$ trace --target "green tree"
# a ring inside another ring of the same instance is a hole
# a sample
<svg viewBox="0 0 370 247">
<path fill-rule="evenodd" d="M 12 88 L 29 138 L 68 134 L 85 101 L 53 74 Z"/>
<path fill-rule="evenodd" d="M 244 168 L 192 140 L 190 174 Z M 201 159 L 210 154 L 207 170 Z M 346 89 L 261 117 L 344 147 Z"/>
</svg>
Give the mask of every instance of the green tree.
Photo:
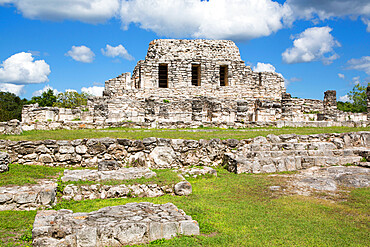
<svg viewBox="0 0 370 247">
<path fill-rule="evenodd" d="M 66 91 L 66 92 L 58 94 L 56 102 L 55 101 L 54 106 L 60 107 L 63 108 L 75 108 L 83 105 L 87 105 L 87 100 L 90 95 L 86 93 L 79 93 L 75 91 Z"/>
<path fill-rule="evenodd" d="M 26 104 L 27 100 L 26 99 L 22 99 L 14 94 L 13 93 L 5 92 L 0 92 L 0 122 L 8 121 L 14 119 L 16 119 L 21 120 L 21 116 L 22 110 L 23 105 Z"/>
<path fill-rule="evenodd" d="M 49 106 L 49 107 L 54 105 L 54 104 L 57 100 L 57 96 L 55 96 L 53 90 L 49 89 L 47 91 L 43 92 L 41 96 L 33 96 L 31 100 L 26 103 L 30 104 L 34 104 L 37 103 L 42 107 Z"/>
<path fill-rule="evenodd" d="M 361 86 L 360 84 L 356 84 L 353 88 L 348 94 L 348 96 L 350 100 L 350 102 L 340 102 L 340 100 L 337 104 L 338 109 L 347 112 L 367 112 L 367 98 L 366 91 L 367 87 L 365 86 Z"/>
</svg>

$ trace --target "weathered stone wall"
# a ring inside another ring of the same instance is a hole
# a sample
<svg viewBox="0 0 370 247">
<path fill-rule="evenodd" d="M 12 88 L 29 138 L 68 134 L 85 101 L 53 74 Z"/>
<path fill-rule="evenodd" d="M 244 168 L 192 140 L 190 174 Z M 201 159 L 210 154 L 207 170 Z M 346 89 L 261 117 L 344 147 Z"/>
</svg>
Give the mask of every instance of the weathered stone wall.
<svg viewBox="0 0 370 247">
<path fill-rule="evenodd" d="M 37 103 L 35 104 L 27 105 L 23 106 L 22 113 L 22 123 L 33 123 L 42 122 L 65 121 L 75 121 L 73 120 L 89 121 L 90 112 L 88 112 L 88 108 L 83 106 L 79 108 L 73 109 L 68 108 L 48 107 L 39 107 Z"/>
<path fill-rule="evenodd" d="M 9 169 L 10 158 L 9 154 L 8 154 L 4 152 L 0 152 L 0 173 L 7 172 Z"/>
<path fill-rule="evenodd" d="M 127 126 L 129 121 L 133 127 L 163 128 L 172 127 L 197 127 L 202 125 L 224 127 L 275 126 L 281 126 L 280 120 L 285 121 L 283 126 L 306 126 L 300 122 L 307 122 L 311 126 L 322 126 L 322 122 L 310 123 L 314 121 L 329 121 L 326 126 L 352 126 L 354 122 L 356 126 L 367 125 L 367 113 L 350 113 L 338 111 L 331 106 L 330 111 L 325 109 L 323 101 L 317 100 L 292 98 L 290 94 L 284 93 L 281 100 L 254 99 L 238 97 L 233 98 L 232 94 L 221 97 L 208 97 L 198 96 L 180 98 L 180 95 L 160 95 L 161 90 L 153 91 L 153 95 L 149 97 L 150 93 L 133 101 L 126 97 L 96 97 L 89 99 L 88 103 L 84 110 L 78 109 L 64 109 L 29 106 L 24 111 L 26 121 L 23 124 L 23 130 L 39 129 L 78 128 L 99 128 L 112 125 L 119 126 Z M 51 113 L 56 113 L 51 117 L 46 117 Z M 61 114 L 69 112 L 69 116 Z M 217 96 L 216 90 L 213 95 Z M 72 121 L 78 119 L 82 121 Z"/>
<path fill-rule="evenodd" d="M 56 201 L 57 183 L 50 181 L 40 181 L 38 184 L 21 186 L 12 186 L 0 187 L 0 211 L 9 210 L 17 210 L 15 211 L 24 210 L 35 210 L 41 208 L 49 208 L 55 205 Z"/>
<path fill-rule="evenodd" d="M 13 135 L 18 135 L 22 133 L 22 126 L 19 120 L 15 119 L 5 122 L 0 122 L 0 134 Z"/>
<path fill-rule="evenodd" d="M 63 209 L 58 211 L 53 210 L 43 211 L 39 211 L 36 216 L 32 231 L 33 241 L 33 246 L 45 247 L 54 246 L 70 246 L 74 247 L 81 246 L 122 246 L 148 243 L 155 240 L 164 238 L 169 239 L 178 235 L 200 235 L 198 223 L 189 216 L 182 210 L 171 203 L 162 204 L 155 204 L 147 202 L 140 203 L 128 203 L 124 205 L 102 208 L 97 211 L 86 213 L 74 213 L 70 210 Z"/>
<path fill-rule="evenodd" d="M 336 157 L 338 162 L 345 160 L 338 157 L 346 156 L 345 150 L 353 148 L 364 147 L 368 148 L 370 144 L 370 132 L 360 132 L 356 133 L 310 135 L 309 136 L 287 135 L 275 136 L 271 135 L 267 138 L 257 138 L 238 141 L 233 139 L 227 140 L 186 140 L 176 139 L 146 138 L 142 140 L 114 139 L 110 138 L 61 141 L 48 140 L 32 142 L 28 141 L 12 142 L 14 141 L 0 141 L 0 149 L 7 150 L 13 161 L 22 164 L 43 164 L 55 166 L 83 166 L 96 167 L 100 161 L 115 161 L 121 166 L 151 167 L 156 169 L 171 168 L 176 168 L 194 165 L 217 165 L 222 163 L 225 153 L 244 154 L 246 150 L 265 151 L 269 152 L 274 151 L 281 156 L 294 154 L 284 151 L 295 150 L 300 150 L 301 154 L 308 157 L 316 156 L 316 149 L 321 142 L 323 147 L 333 147 L 326 153 L 329 158 Z M 355 149 L 351 154 L 362 159 Z"/>
</svg>

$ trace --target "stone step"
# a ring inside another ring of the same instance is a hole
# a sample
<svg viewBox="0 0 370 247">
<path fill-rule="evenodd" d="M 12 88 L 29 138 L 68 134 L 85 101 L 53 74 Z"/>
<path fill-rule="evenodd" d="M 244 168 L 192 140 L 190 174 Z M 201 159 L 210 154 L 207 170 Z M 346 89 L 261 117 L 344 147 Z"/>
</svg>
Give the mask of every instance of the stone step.
<svg viewBox="0 0 370 247">
<path fill-rule="evenodd" d="M 269 157 L 273 158 L 277 157 L 294 156 L 357 156 L 357 155 L 365 157 L 369 152 L 370 154 L 370 149 L 364 149 L 357 148 L 355 149 L 348 149 L 326 150 L 287 150 L 281 151 L 283 150 L 275 151 L 248 151 L 240 154 L 247 158 L 251 159 L 256 158 L 269 158 Z"/>
<path fill-rule="evenodd" d="M 60 179 L 64 182 L 71 181 L 92 181 L 115 180 L 128 180 L 142 178 L 142 177 L 147 178 L 151 177 L 156 176 L 156 173 L 147 168 L 131 167 L 129 168 L 121 168 L 117 170 L 105 171 L 92 170 L 88 169 L 80 170 L 70 170 L 66 169 L 62 178 Z"/>
<path fill-rule="evenodd" d="M 350 146 L 346 146 L 339 143 L 328 142 L 324 142 L 320 141 L 321 142 L 302 142 L 294 143 L 290 142 L 268 143 L 254 143 L 246 144 L 238 148 L 238 150 L 245 151 L 267 151 L 272 150 L 270 151 L 289 150 L 333 150 L 340 149 L 363 148 L 370 148 L 370 147 L 363 146 L 359 145 Z"/>
<path fill-rule="evenodd" d="M 33 239 L 33 246 L 45 247 L 52 246 L 117 246 L 139 244 L 145 244 L 155 240 L 164 238 L 169 239 L 178 235 L 200 235 L 198 223 L 189 216 L 185 214 L 184 210 L 178 209 L 173 203 L 159 204 L 155 204 L 147 202 L 140 203 L 128 203 L 124 205 L 107 207 L 88 213 L 73 213 L 73 211 L 64 209 L 58 210 L 39 211 L 36 216 L 34 221 L 32 233 Z"/>
<path fill-rule="evenodd" d="M 311 167 L 316 166 L 330 166 L 352 164 L 356 162 L 360 162 L 362 159 L 362 157 L 357 155 L 341 156 L 288 156 L 269 158 L 253 158 L 249 159 L 242 155 L 238 155 L 230 153 L 226 153 L 224 157 L 223 163 L 230 172 L 238 173 L 266 173 L 288 171 L 293 171 Z"/>
</svg>

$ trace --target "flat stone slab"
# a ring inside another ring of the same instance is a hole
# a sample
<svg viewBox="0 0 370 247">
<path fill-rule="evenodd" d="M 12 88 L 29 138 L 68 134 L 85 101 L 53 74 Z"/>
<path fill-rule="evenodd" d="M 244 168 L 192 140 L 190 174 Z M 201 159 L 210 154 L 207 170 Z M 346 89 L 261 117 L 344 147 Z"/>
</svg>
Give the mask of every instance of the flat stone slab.
<svg viewBox="0 0 370 247">
<path fill-rule="evenodd" d="M 185 177 L 192 177 L 196 178 L 198 176 L 202 176 L 207 174 L 211 174 L 212 175 L 217 176 L 217 171 L 214 169 L 210 167 L 205 166 L 201 168 L 197 167 L 188 167 L 190 168 L 184 167 L 177 170 L 176 171 L 180 173 Z"/>
<path fill-rule="evenodd" d="M 186 215 L 184 211 L 177 208 L 173 203 L 159 204 L 155 204 L 147 202 L 131 203 L 119 206 L 107 207 L 89 213 L 73 213 L 73 211 L 64 209 L 56 211 L 55 210 L 39 211 L 36 216 L 32 231 L 33 239 L 33 246 L 56 246 L 61 247 L 68 246 L 72 247 L 103 246 L 118 246 L 136 244 L 148 243 L 157 239 L 169 239 L 178 235 L 200 235 L 198 222 L 192 220 L 191 216 Z"/>
<path fill-rule="evenodd" d="M 334 166 L 332 167 L 327 167 L 323 168 L 319 167 L 313 167 L 302 171 L 298 174 L 296 174 L 290 184 L 298 194 L 307 195 L 313 190 L 320 191 L 327 191 L 336 192 L 340 186 L 355 188 L 370 187 L 370 168 L 359 167 L 355 166 Z"/>
<path fill-rule="evenodd" d="M 0 187 L 0 211 L 7 210 L 14 210 L 18 211 L 25 210 L 35 210 L 39 208 L 48 208 L 52 206 L 56 201 L 57 183 L 52 181 L 44 180 L 46 181 L 41 181 L 37 184 L 32 185 L 16 186 L 10 186 Z"/>
<path fill-rule="evenodd" d="M 117 170 L 102 171 L 85 169 L 83 170 L 70 170 L 66 169 L 64 172 L 64 176 L 60 179 L 64 182 L 71 181 L 92 181 L 115 180 L 127 180 L 136 179 L 144 177 L 145 178 L 149 178 L 157 175 L 156 173 L 147 168 L 129 167 L 131 168 L 121 168 Z"/>
</svg>

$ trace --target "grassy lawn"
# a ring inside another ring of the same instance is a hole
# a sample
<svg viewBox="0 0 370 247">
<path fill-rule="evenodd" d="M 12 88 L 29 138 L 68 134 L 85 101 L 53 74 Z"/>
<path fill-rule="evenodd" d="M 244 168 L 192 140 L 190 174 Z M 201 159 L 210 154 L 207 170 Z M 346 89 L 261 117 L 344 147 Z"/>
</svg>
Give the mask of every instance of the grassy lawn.
<svg viewBox="0 0 370 247">
<path fill-rule="evenodd" d="M 96 130 L 89 129 L 73 130 L 31 131 L 26 131 L 21 135 L 16 136 L 12 135 L 0 135 L 0 139 L 7 139 L 15 141 L 24 140 L 43 140 L 47 139 L 62 140 L 67 140 L 89 138 L 95 138 L 110 137 L 115 138 L 142 139 L 148 137 L 152 137 L 178 139 L 195 139 L 193 140 L 218 138 L 223 139 L 244 139 L 253 138 L 257 136 L 266 136 L 269 134 L 281 135 L 279 134 L 299 134 L 303 135 L 308 134 L 333 133 L 339 133 L 361 131 L 370 131 L 370 127 L 361 127 L 357 128 L 349 127 L 326 127 L 322 128 L 314 127 L 307 127 L 297 128 L 288 127 L 284 128 L 265 128 L 243 129 L 194 129 L 199 131 L 185 129 L 174 130 L 146 129 L 110 128 L 112 129 Z"/>
<path fill-rule="evenodd" d="M 155 203 L 163 203 L 172 202 L 200 223 L 201 235 L 194 237 L 182 237 L 164 241 L 156 241 L 149 246 L 197 246 L 368 246 L 370 241 L 370 208 L 370 189 L 355 189 L 340 197 L 347 199 L 343 201 L 332 201 L 311 197 L 276 195 L 267 188 L 272 185 L 280 185 L 284 182 L 283 178 L 264 175 L 236 175 L 220 169 L 216 178 L 190 178 L 189 180 L 193 186 L 193 194 L 187 197 L 172 196 L 168 195 L 156 198 L 140 198 L 74 201 L 62 201 L 54 209 L 68 208 L 78 212 L 87 212 L 97 210 L 102 207 L 125 204 L 125 203 L 147 201 Z M 15 240 L 9 236 L 15 233 L 29 233 L 29 226 L 33 221 L 36 212 L 0 212 L 0 246 L 13 246 Z"/>
<path fill-rule="evenodd" d="M 36 184 L 38 179 L 45 179 L 58 178 L 60 173 L 64 172 L 64 168 L 58 167 L 50 167 L 33 165 L 29 165 L 9 164 L 9 171 L 4 173 L 0 173 L 0 186 L 11 185 L 19 185 L 32 184 Z"/>
</svg>

